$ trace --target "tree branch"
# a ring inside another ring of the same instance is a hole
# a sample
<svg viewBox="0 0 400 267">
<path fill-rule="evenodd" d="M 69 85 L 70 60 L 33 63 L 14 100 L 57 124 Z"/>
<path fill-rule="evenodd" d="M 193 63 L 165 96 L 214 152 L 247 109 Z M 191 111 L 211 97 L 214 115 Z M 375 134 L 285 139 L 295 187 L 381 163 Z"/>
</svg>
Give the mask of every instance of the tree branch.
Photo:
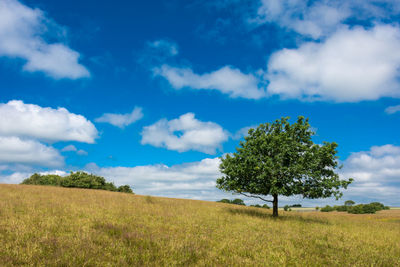
<svg viewBox="0 0 400 267">
<path fill-rule="evenodd" d="M 240 192 L 238 193 L 247 197 L 258 198 L 264 201 L 273 203 L 273 201 L 272 200 L 268 200 L 258 196 L 252 195 L 248 195 L 244 193 Z"/>
</svg>

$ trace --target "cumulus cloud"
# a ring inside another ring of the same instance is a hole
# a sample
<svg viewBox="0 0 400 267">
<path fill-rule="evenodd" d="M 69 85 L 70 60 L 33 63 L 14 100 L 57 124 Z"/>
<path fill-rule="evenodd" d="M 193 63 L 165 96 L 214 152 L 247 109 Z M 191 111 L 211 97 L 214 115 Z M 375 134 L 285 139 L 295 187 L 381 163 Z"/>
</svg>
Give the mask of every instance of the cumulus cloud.
<svg viewBox="0 0 400 267">
<path fill-rule="evenodd" d="M 22 182 L 25 179 L 31 176 L 34 172 L 32 171 L 18 171 L 10 174 L 4 174 L 0 173 L 0 183 L 13 184 L 18 184 Z M 68 175 L 68 173 L 64 171 L 60 170 L 50 170 L 48 171 L 37 171 L 37 173 L 44 175 L 53 174 L 57 175 L 64 176 Z"/>
<path fill-rule="evenodd" d="M 280 26 L 285 27 L 305 35 L 309 35 L 316 39 L 327 32 L 332 31 L 346 18 L 349 16 L 349 10 L 340 10 L 336 7 L 332 6 L 325 2 L 315 2 L 311 5 L 308 5 L 307 1 L 292 1 L 286 0 L 282 1 L 278 0 L 262 0 L 257 12 L 257 17 L 250 21 L 260 24 L 268 22 L 274 22 L 279 24 Z"/>
<path fill-rule="evenodd" d="M 160 39 L 162 40 L 158 40 L 151 42 L 149 42 L 147 43 L 148 47 L 153 48 L 158 50 L 162 53 L 167 56 L 173 56 L 177 55 L 179 51 L 178 49 L 178 45 L 175 43 L 171 41 Z"/>
<path fill-rule="evenodd" d="M 200 161 L 169 166 L 163 164 L 129 167 L 108 167 L 102 168 L 92 163 L 86 167 L 87 171 L 106 177 L 111 180 L 117 185 L 128 184 L 133 186 L 136 193 L 146 195 L 153 195 L 173 197 L 204 199 L 215 200 L 223 194 L 217 191 L 215 181 L 220 175 L 219 170 L 220 158 L 207 158 Z M 209 197 L 204 198 L 205 194 Z"/>
<path fill-rule="evenodd" d="M 219 125 L 213 122 L 203 122 L 196 119 L 194 113 L 186 113 L 178 118 L 169 121 L 166 119 L 162 119 L 152 125 L 144 127 L 142 133 L 142 137 L 141 144 L 149 144 L 153 146 L 166 148 L 170 150 L 175 150 L 181 152 L 190 150 L 194 150 L 210 154 L 215 154 L 217 149 L 220 148 L 222 143 L 228 140 L 229 134 Z"/>
<path fill-rule="evenodd" d="M 249 19 L 249 22 L 253 24 L 275 23 L 283 27 L 316 39 L 329 35 L 345 24 L 347 20 L 352 18 L 356 20 L 367 21 L 376 21 L 383 20 L 400 13 L 400 2 L 393 0 L 364 0 L 342 1 L 331 0 L 315 1 L 291 0 L 261 0 L 260 5 L 254 18 Z"/>
<path fill-rule="evenodd" d="M 55 167 L 64 165 L 64 160 L 57 150 L 52 147 L 45 145 L 33 140 L 27 140 L 21 139 L 17 137 L 0 137 L 0 163 L 24 164 L 45 166 L 48 167 Z"/>
<path fill-rule="evenodd" d="M 163 77 L 176 89 L 189 88 L 201 90 L 216 90 L 235 98 L 259 99 L 278 95 L 283 99 L 296 99 L 309 101 L 357 102 L 367 100 L 376 100 L 383 97 L 400 97 L 400 27 L 393 25 L 378 24 L 370 28 L 357 26 L 350 28 L 344 26 L 322 41 L 311 41 L 303 43 L 297 48 L 279 50 L 271 55 L 265 71 L 261 70 L 247 74 L 234 67 L 226 66 L 213 72 L 198 74 L 188 67 L 175 67 L 165 64 L 153 69 L 154 75 Z M 387 113 L 395 109 L 389 108 Z"/>
<path fill-rule="evenodd" d="M 74 145 L 68 145 L 66 146 L 62 149 L 60 150 L 63 152 L 76 152 L 77 155 L 85 156 L 89 154 L 84 150 L 80 149 L 79 151 Z"/>
<path fill-rule="evenodd" d="M 21 101 L 14 100 L 4 104 L 0 104 L 0 135 L 5 136 L 11 136 L 28 137 L 42 140 L 53 141 L 76 141 L 80 142 L 93 143 L 98 134 L 97 130 L 91 122 L 81 115 L 70 113 L 67 109 L 63 108 L 54 109 L 50 108 L 44 108 L 37 105 L 30 104 L 26 104 Z"/>
<path fill-rule="evenodd" d="M 390 106 L 385 109 L 385 112 L 388 114 L 392 114 L 396 113 L 400 111 L 400 105 L 395 105 L 397 106 Z"/>
<path fill-rule="evenodd" d="M 232 136 L 233 139 L 236 140 L 240 139 L 248 135 L 248 131 L 253 128 L 253 129 L 257 128 L 258 125 L 254 125 L 250 126 L 247 126 L 240 129 L 234 134 Z"/>
<path fill-rule="evenodd" d="M 81 150 L 76 151 L 77 155 L 83 156 L 87 156 L 88 154 L 88 152 L 84 150 L 80 149 Z"/>
<path fill-rule="evenodd" d="M 123 128 L 139 120 L 143 117 L 142 108 L 138 107 L 135 107 L 131 113 L 124 114 L 120 114 L 106 113 L 104 114 L 100 117 L 94 120 L 97 122 L 108 123 L 117 127 L 122 128 Z"/>
<path fill-rule="evenodd" d="M 68 145 L 64 147 L 61 151 L 64 152 L 72 152 L 70 151 L 76 152 L 77 150 L 77 148 L 73 145 Z"/>
<path fill-rule="evenodd" d="M 194 89 L 199 89 L 216 90 L 228 95 L 233 98 L 237 98 L 240 97 L 250 99 L 258 99 L 265 96 L 265 91 L 260 84 L 260 80 L 256 75 L 251 73 L 247 74 L 243 73 L 239 69 L 228 66 L 223 67 L 215 71 L 209 73 L 199 74 L 194 73 L 192 69 L 175 67 L 164 64 L 160 67 L 154 68 L 154 73 L 156 76 L 160 76 L 164 78 L 176 89 L 187 87 Z"/>
<path fill-rule="evenodd" d="M 0 56 L 6 56 L 12 58 L 20 58 L 26 60 L 26 64 L 22 67 L 25 71 L 34 72 L 38 71 L 46 73 L 49 76 L 56 79 L 66 78 L 71 79 L 76 79 L 91 76 L 86 67 L 79 63 L 80 54 L 62 43 L 50 43 L 46 41 L 45 34 L 57 34 L 49 31 L 54 30 L 54 23 L 46 17 L 44 12 L 38 8 L 33 9 L 15 0 L 0 0 Z"/>
<path fill-rule="evenodd" d="M 268 89 L 268 95 L 279 95 L 283 98 L 297 98 L 305 100 L 330 100 L 338 102 L 355 102 L 365 100 L 374 100 L 384 97 L 400 97 L 399 71 L 400 67 L 400 31 L 398 27 L 387 25 L 378 25 L 368 30 L 360 27 L 342 29 L 331 36 L 325 42 L 306 42 L 296 49 L 284 49 L 273 54 L 269 60 L 266 78 L 269 82 Z"/>
<path fill-rule="evenodd" d="M 364 151 L 351 154 L 343 163 L 344 167 L 340 174 L 344 177 L 353 177 L 355 180 L 345 192 L 345 197 L 361 201 L 381 201 L 389 205 L 400 205 L 400 200 L 398 197 L 400 194 L 400 147 L 392 145 L 386 145 L 382 146 L 374 146 L 368 151 Z"/>
</svg>

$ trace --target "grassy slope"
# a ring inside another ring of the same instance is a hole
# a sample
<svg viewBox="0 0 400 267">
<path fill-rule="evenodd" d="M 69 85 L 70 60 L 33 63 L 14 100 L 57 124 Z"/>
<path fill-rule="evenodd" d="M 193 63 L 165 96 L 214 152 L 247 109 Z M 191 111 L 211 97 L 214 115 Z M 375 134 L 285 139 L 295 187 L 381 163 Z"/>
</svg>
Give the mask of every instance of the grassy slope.
<svg viewBox="0 0 400 267">
<path fill-rule="evenodd" d="M 400 210 L 382 211 L 375 215 L 353 215 L 344 213 L 290 212 L 280 212 L 282 216 L 278 219 L 271 218 L 268 210 L 201 201 L 184 200 L 149 197 L 102 191 L 33 186 L 11 185 L 0 185 L 0 266 L 15 265 L 72 265 L 76 266 L 115 265 L 125 266 L 130 265 L 208 265 L 273 266 L 290 265 L 371 266 L 400 266 Z"/>
</svg>

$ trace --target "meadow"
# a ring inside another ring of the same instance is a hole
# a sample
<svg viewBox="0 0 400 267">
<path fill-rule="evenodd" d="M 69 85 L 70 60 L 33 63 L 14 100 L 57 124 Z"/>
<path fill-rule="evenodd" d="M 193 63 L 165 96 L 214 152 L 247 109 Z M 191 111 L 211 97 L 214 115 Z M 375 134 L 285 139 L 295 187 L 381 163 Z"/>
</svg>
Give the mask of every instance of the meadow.
<svg viewBox="0 0 400 267">
<path fill-rule="evenodd" d="M 285 212 L 280 210 L 280 218 L 271 218 L 271 210 L 213 202 L 164 198 L 103 191 L 43 186 L 0 184 L 0 266 L 192 266 L 323 266 L 400 266 L 400 210 L 384 210 L 376 214 L 358 215 L 337 212 L 325 213 L 313 211 L 307 212 Z"/>
</svg>

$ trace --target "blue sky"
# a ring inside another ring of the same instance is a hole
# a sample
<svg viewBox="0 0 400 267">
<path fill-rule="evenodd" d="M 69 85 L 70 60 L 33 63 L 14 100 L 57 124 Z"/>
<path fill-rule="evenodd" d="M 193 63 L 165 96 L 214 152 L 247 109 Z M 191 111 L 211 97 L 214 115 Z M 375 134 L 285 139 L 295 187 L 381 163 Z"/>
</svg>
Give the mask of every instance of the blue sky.
<svg viewBox="0 0 400 267">
<path fill-rule="evenodd" d="M 339 155 L 344 167 L 340 172 L 343 178 L 354 177 L 355 181 L 346 192 L 342 201 L 350 198 L 360 202 L 379 200 L 389 205 L 400 205 L 400 71 L 400 4 L 395 0 L 319 1 L 228 0 L 206 1 L 114 1 L 112 5 L 97 1 L 0 0 L 0 183 L 18 183 L 34 172 L 54 172 L 62 174 L 74 170 L 85 170 L 102 175 L 118 184 L 131 184 L 137 194 L 215 200 L 231 196 L 215 189 L 215 180 L 218 176 L 218 157 L 233 151 L 248 128 L 286 116 L 293 118 L 302 115 L 310 118 L 310 123 L 316 130 L 315 142 L 334 141 L 339 144 Z M 282 199 L 282 203 L 300 202 L 306 205 L 338 204 L 331 199 L 309 201 L 294 197 Z"/>
</svg>

